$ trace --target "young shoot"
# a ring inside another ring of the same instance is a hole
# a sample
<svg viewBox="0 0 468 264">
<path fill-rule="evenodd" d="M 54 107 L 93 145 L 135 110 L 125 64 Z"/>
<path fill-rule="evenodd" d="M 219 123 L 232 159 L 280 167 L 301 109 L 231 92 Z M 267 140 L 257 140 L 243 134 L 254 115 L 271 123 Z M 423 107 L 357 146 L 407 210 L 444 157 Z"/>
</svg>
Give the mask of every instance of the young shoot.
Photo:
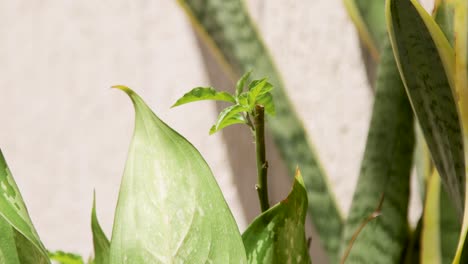
<svg viewBox="0 0 468 264">
<path fill-rule="evenodd" d="M 209 131 L 210 135 L 215 133 L 226 127 L 236 124 L 244 124 L 248 126 L 252 132 L 254 136 L 256 148 L 257 172 L 258 180 L 256 186 L 260 202 L 262 212 L 266 211 L 269 207 L 267 180 L 267 175 L 268 163 L 266 159 L 264 125 L 265 127 L 265 114 L 272 116 L 276 113 L 271 92 L 273 85 L 267 81 L 267 78 L 256 80 L 249 82 L 251 72 L 247 72 L 238 80 L 234 95 L 223 91 L 218 91 L 212 87 L 198 87 L 193 89 L 180 98 L 172 107 L 181 105 L 192 102 L 205 100 L 224 101 L 232 104 L 221 111 L 216 122 Z"/>
</svg>

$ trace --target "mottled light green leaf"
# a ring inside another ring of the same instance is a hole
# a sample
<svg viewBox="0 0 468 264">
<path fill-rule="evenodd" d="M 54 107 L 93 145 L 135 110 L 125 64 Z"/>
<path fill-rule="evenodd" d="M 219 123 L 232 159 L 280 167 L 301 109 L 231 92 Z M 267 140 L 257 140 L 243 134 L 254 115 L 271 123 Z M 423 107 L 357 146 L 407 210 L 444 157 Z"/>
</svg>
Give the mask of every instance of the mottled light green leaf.
<svg viewBox="0 0 468 264">
<path fill-rule="evenodd" d="M 384 199 L 380 210 L 381 216 L 366 225 L 354 242 L 352 249 L 345 264 L 358 263 L 400 263 L 408 240 L 408 232 L 407 213 L 408 209 L 410 176 L 414 141 L 413 122 L 413 116 L 392 52 L 389 42 L 382 52 L 377 78 L 375 99 L 365 151 L 361 166 L 360 174 L 347 221 L 345 226 L 344 237 L 342 244 L 342 252 L 347 248 L 353 235 L 362 223 L 375 209 L 384 194 Z"/>
<path fill-rule="evenodd" d="M 253 71 L 248 71 L 239 79 L 236 85 L 236 97 L 238 97 L 243 91 L 245 87 L 246 83 L 247 82 L 248 82 L 250 76 L 252 72 Z"/>
<path fill-rule="evenodd" d="M 390 35 L 397 63 L 415 114 L 418 120 L 423 132 L 435 165 L 442 179 L 443 184 L 455 205 L 460 219 L 463 214 L 465 189 L 465 163 L 463 149 L 462 132 L 454 86 L 454 57 L 453 50 L 442 32 L 435 22 L 415 0 L 389 0 L 387 4 L 387 16 Z"/>
<path fill-rule="evenodd" d="M 244 123 L 246 122 L 244 118 L 240 113 L 250 111 L 250 107 L 245 106 L 241 105 L 233 105 L 224 109 L 219 115 L 216 123 L 210 130 L 210 134 L 213 134 L 228 126 L 235 124 Z"/>
<path fill-rule="evenodd" d="M 307 212 L 307 193 L 300 173 L 298 169 L 292 190 L 287 198 L 269 209 L 256 218 L 247 229 L 242 236 L 247 253 L 248 263 L 255 264 L 263 264 L 306 263 L 310 263 L 307 243 L 305 235 L 305 220 Z"/>
<path fill-rule="evenodd" d="M 193 89 L 187 93 L 182 97 L 176 101 L 176 102 L 172 107 L 178 106 L 181 105 L 192 102 L 206 100 L 213 100 L 224 101 L 233 103 L 237 103 L 233 96 L 228 93 L 224 92 L 220 92 L 211 87 L 198 87 Z"/>
<path fill-rule="evenodd" d="M 135 128 L 120 189 L 111 242 L 110 264 L 129 263 L 246 263 L 245 251 L 237 225 L 208 166 L 198 151 L 184 138 L 168 126 L 153 113 L 139 96 L 127 87 L 117 86 L 121 90 L 125 91 L 131 99 L 135 108 Z"/>
<path fill-rule="evenodd" d="M 99 223 L 96 213 L 96 204 L 95 193 L 93 196 L 93 203 L 91 221 L 91 225 L 93 237 L 94 255 L 94 264 L 109 264 L 110 248 L 110 244 L 109 240 L 106 236 Z"/>
<path fill-rule="evenodd" d="M 50 252 L 49 255 L 50 259 L 60 264 L 84 264 L 82 257 L 76 254 L 67 252 L 59 251 L 55 251 L 57 252 Z"/>
<path fill-rule="evenodd" d="M 7 263 L 15 263 L 18 257 L 21 264 L 35 264 L 50 263 L 47 253 L 31 221 L 25 204 L 18 188 L 7 165 L 0 149 L 0 217 L 3 224 L 8 223 L 11 228 L 11 233 L 5 234 L 5 236 L 0 236 L 0 240 L 5 240 L 0 243 L 2 245 L 11 243 L 11 237 L 13 236 L 16 246 L 16 253 L 17 257 L 13 257 L 12 248 L 5 249 L 4 255 L 13 259 L 7 259 Z M 1 229 L 8 230 L 4 225 Z"/>
<path fill-rule="evenodd" d="M 311 142 L 307 135 L 302 123 L 289 99 L 283 82 L 245 7 L 242 0 L 177 0 L 186 12 L 202 40 L 214 53 L 233 80 L 237 80 L 243 73 L 251 69 L 255 69 L 251 77 L 255 79 L 267 76 L 270 82 L 274 87 L 272 94 L 275 99 L 276 117 L 268 119 L 268 127 L 282 157 L 285 161 L 292 176 L 296 166 L 300 166 L 308 194 L 309 212 L 312 216 L 312 220 L 319 235 L 320 242 L 325 248 L 332 264 L 337 259 L 342 231 L 343 221 L 334 197 L 330 190 L 329 183 Z"/>
</svg>

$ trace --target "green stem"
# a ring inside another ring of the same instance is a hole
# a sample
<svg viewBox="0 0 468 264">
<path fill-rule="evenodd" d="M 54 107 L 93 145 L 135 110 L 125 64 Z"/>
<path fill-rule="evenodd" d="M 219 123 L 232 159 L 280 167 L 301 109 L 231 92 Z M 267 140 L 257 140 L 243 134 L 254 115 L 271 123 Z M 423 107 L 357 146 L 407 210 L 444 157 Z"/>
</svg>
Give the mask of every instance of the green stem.
<svg viewBox="0 0 468 264">
<path fill-rule="evenodd" d="M 264 212 L 269 209 L 268 189 L 267 178 L 268 162 L 266 161 L 265 140 L 264 125 L 265 127 L 264 116 L 264 107 L 261 105 L 256 105 L 255 110 L 254 122 L 255 128 L 255 140 L 256 150 L 257 172 L 257 176 L 258 178 L 256 188 L 259 198 L 260 203 L 261 211 Z"/>
</svg>

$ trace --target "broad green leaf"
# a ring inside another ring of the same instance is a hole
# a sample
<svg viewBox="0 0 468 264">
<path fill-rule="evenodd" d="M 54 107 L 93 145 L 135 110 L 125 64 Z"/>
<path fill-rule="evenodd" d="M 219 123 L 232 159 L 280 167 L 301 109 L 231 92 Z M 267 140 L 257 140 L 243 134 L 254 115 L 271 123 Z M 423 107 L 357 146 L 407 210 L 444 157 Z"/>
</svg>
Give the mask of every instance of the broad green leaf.
<svg viewBox="0 0 468 264">
<path fill-rule="evenodd" d="M 10 225 L 12 233 L 6 234 L 4 236 L 0 236 L 0 240 L 4 240 L 0 244 L 11 243 L 11 236 L 13 236 L 16 246 L 17 257 L 21 264 L 35 264 L 50 263 L 47 253 L 31 221 L 24 202 L 19 190 L 7 165 L 1 150 L 0 151 L 0 215 L 2 226 L 5 222 Z M 12 248 L 8 248 L 8 256 L 12 256 Z M 12 257 L 12 260 L 8 259 L 7 262 L 15 263 L 16 258 Z M 2 229 L 8 230 L 8 228 L 4 226 Z"/>
<path fill-rule="evenodd" d="M 0 217 L 0 235 L 1 233 L 0 242 L 0 263 L 13 264 L 20 264 L 19 258 L 17 252 L 14 235 L 14 231 L 11 226 L 4 218 Z"/>
<path fill-rule="evenodd" d="M 214 53 L 233 80 L 237 80 L 243 73 L 251 69 L 255 69 L 251 76 L 254 80 L 267 76 L 274 88 L 271 92 L 275 99 L 276 117 L 268 119 L 268 128 L 271 133 L 280 153 L 292 175 L 297 165 L 300 167 L 308 194 L 309 212 L 313 217 L 311 218 L 319 235 L 320 242 L 327 251 L 331 263 L 335 263 L 338 255 L 340 241 L 342 233 L 343 221 L 334 197 L 330 190 L 328 180 L 316 154 L 315 150 L 286 92 L 285 86 L 245 7 L 242 0 L 208 0 L 204 1 L 192 0 L 178 0 L 190 19 L 202 40 Z"/>
<path fill-rule="evenodd" d="M 463 214 L 465 187 L 465 163 L 463 150 L 462 131 L 455 94 L 453 77 L 454 69 L 454 57 L 453 50 L 442 32 L 435 22 L 415 0 L 388 0 L 387 5 L 387 23 L 394 52 L 400 72 L 413 108 L 423 132 L 435 165 L 442 179 L 442 183 L 451 197 L 460 218 Z"/>
<path fill-rule="evenodd" d="M 256 218 L 247 229 L 242 236 L 246 250 L 248 262 L 252 264 L 256 263 L 260 264 L 267 263 L 272 264 L 276 263 L 280 264 L 287 263 L 310 263 L 307 243 L 305 235 L 305 222 L 307 211 L 307 193 L 299 170 L 297 170 L 293 187 L 287 198 L 269 209 Z"/>
<path fill-rule="evenodd" d="M 50 259 L 55 261 L 56 263 L 63 264 L 84 264 L 84 262 L 81 256 L 77 255 L 77 254 L 60 251 L 55 251 L 57 252 L 50 252 L 49 255 Z"/>
<path fill-rule="evenodd" d="M 222 129 L 230 125 L 242 123 L 246 122 L 242 115 L 240 113 L 248 111 L 250 111 L 250 108 L 245 106 L 239 105 L 233 105 L 224 109 L 219 115 L 216 123 L 210 130 L 210 134 L 213 134 Z"/>
<path fill-rule="evenodd" d="M 99 223 L 96 213 L 96 204 L 95 193 L 93 196 L 93 204 L 91 220 L 91 226 L 93 235 L 94 257 L 94 264 L 109 264 L 110 248 L 110 244 L 109 240 L 106 236 Z"/>
<path fill-rule="evenodd" d="M 411 164 L 414 141 L 413 122 L 413 116 L 392 52 L 389 42 L 382 52 L 377 78 L 375 99 L 365 151 L 361 166 L 360 174 L 345 228 L 342 250 L 347 248 L 353 235 L 362 223 L 374 210 L 384 194 L 384 199 L 380 210 L 381 216 L 369 223 L 361 232 L 355 241 L 346 263 L 400 263 L 408 238 L 408 229 L 407 218 Z"/>
<path fill-rule="evenodd" d="M 115 86 L 128 94 L 132 101 L 135 109 L 135 128 L 121 184 L 114 222 L 110 252 L 110 264 L 128 263 L 246 263 L 245 251 L 237 225 L 208 166 L 198 151 L 184 138 L 159 119 L 136 93 L 124 86 Z"/>
<path fill-rule="evenodd" d="M 239 79 L 236 85 L 236 97 L 238 97 L 243 91 L 246 84 L 246 82 L 248 82 L 250 76 L 252 72 L 253 71 L 248 71 Z"/>
<path fill-rule="evenodd" d="M 181 105 L 192 102 L 204 100 L 213 100 L 224 101 L 233 103 L 237 103 L 233 96 L 226 92 L 220 92 L 211 87 L 198 87 L 193 89 L 187 93 L 182 97 L 176 101 L 176 102 L 172 107 L 178 106 Z"/>
</svg>

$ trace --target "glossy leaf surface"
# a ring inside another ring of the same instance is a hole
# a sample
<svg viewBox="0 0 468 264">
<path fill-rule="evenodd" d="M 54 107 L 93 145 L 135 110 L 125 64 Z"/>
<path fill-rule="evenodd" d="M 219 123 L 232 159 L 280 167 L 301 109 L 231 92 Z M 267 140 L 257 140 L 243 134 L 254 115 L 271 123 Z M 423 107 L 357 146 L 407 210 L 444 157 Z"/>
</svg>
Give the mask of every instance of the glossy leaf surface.
<svg viewBox="0 0 468 264">
<path fill-rule="evenodd" d="M 414 112 L 417 117 L 423 132 L 434 163 L 441 176 L 443 184 L 452 199 L 460 219 L 463 213 L 465 186 L 465 165 L 463 149 L 462 132 L 455 95 L 453 88 L 454 57 L 452 48 L 442 32 L 435 22 L 415 0 L 392 0 L 387 2 L 387 15 L 389 30 L 395 55 L 400 72 L 404 81 L 406 90 L 411 101 Z"/>
<path fill-rule="evenodd" d="M 254 69 L 251 77 L 255 79 L 267 76 L 275 88 L 271 91 L 275 101 L 276 114 L 274 118 L 268 118 L 268 127 L 281 155 L 285 161 L 292 176 L 297 166 L 300 167 L 308 194 L 309 212 L 313 217 L 311 218 L 319 235 L 319 239 L 326 250 L 332 263 L 337 258 L 342 231 L 343 221 L 333 195 L 330 191 L 329 183 L 313 147 L 300 120 L 288 98 L 284 84 L 244 5 L 242 0 L 208 0 L 204 1 L 190 0 L 177 0 L 186 12 L 202 40 L 214 53 L 234 80 L 238 79 L 244 72 Z"/>
<path fill-rule="evenodd" d="M 247 253 L 248 263 L 254 264 L 262 264 L 267 263 L 271 264 L 296 263 L 310 263 L 307 243 L 305 235 L 305 222 L 307 211 L 307 193 L 302 178 L 299 171 L 297 171 L 293 187 L 287 198 L 269 209 L 256 218 L 253 222 L 247 229 L 242 236 Z"/>
<path fill-rule="evenodd" d="M 31 221 L 25 204 L 18 188 L 8 167 L 1 151 L 0 152 L 0 219 L 0 229 L 4 230 L 7 232 L 4 236 L 0 236 L 0 245 L 4 246 L 9 243 L 10 247 L 0 249 L 1 254 L 4 258 L 8 257 L 7 262 L 16 263 L 17 258 L 21 264 L 35 264 L 50 263 L 47 253 Z M 16 249 L 11 248 L 12 239 L 15 241 Z M 16 258 L 14 255 L 13 250 L 16 251 Z"/>
<path fill-rule="evenodd" d="M 110 264 L 131 263 L 246 263 L 245 250 L 236 223 L 208 166 L 197 150 L 184 138 L 168 126 L 153 113 L 139 96 L 127 87 L 117 86 L 121 90 L 125 91 L 131 99 L 135 108 L 135 129 L 120 189 L 118 204 L 116 210 L 110 252 Z"/>
</svg>

